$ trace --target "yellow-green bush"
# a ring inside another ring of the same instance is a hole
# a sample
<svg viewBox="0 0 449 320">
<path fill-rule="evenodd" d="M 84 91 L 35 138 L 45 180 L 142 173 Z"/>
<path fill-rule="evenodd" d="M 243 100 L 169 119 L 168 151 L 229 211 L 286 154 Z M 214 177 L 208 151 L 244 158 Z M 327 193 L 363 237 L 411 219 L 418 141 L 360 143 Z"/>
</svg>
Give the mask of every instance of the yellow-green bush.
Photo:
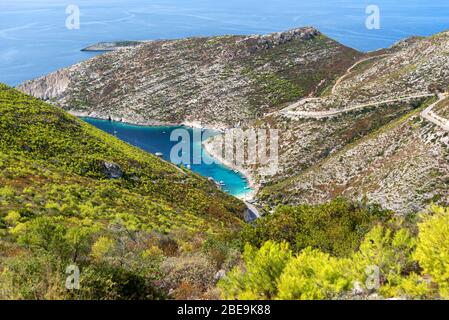
<svg viewBox="0 0 449 320">
<path fill-rule="evenodd" d="M 348 261 L 345 259 L 339 259 L 332 257 L 328 254 L 307 248 L 289 262 L 286 266 L 279 279 L 278 286 L 278 293 L 276 298 L 280 299 L 295 300 L 304 300 L 331 299 L 348 290 L 353 286 L 348 271 Z"/>
<path fill-rule="evenodd" d="M 276 297 L 278 292 L 277 283 L 285 267 L 292 258 L 292 252 L 288 243 L 275 243 L 268 240 L 259 250 L 249 245 L 246 246 L 243 255 L 243 259 L 245 263 L 244 268 L 236 267 L 219 283 L 219 287 L 223 290 L 223 295 L 225 299 L 239 299 L 243 300 L 260 299 L 272 299 Z"/>
<path fill-rule="evenodd" d="M 242 233 L 242 241 L 250 243 L 255 246 L 260 247 L 266 240 L 280 241 L 287 241 L 295 252 L 311 247 L 336 256 L 347 256 L 352 254 L 358 247 L 365 234 L 377 223 L 386 221 L 392 217 L 392 211 L 382 210 L 376 206 L 368 206 L 354 203 L 344 199 L 337 199 L 321 205 L 279 206 L 273 215 L 266 216 L 256 221 L 254 226 L 247 225 Z"/>
<path fill-rule="evenodd" d="M 416 252 L 414 256 L 422 268 L 424 274 L 429 275 L 434 283 L 438 284 L 441 297 L 445 299 L 449 299 L 449 209 L 445 208 L 433 207 L 432 215 L 428 216 L 424 216 L 423 221 L 419 225 L 419 234 Z"/>
</svg>

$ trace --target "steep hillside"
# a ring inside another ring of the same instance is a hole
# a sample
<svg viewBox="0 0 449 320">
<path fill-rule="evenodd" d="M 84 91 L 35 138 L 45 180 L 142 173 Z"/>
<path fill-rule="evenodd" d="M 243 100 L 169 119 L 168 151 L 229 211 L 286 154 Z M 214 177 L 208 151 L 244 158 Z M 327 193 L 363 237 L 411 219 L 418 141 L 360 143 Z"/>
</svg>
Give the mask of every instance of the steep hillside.
<svg viewBox="0 0 449 320">
<path fill-rule="evenodd" d="M 449 195 L 447 191 L 449 180 L 449 139 L 448 132 L 420 117 L 419 113 L 425 107 L 421 108 L 400 119 L 331 155 L 323 161 L 292 177 L 280 183 L 269 186 L 262 191 L 262 198 L 270 202 L 301 203 L 321 203 L 339 196 L 361 200 L 365 198 L 372 202 L 376 202 L 387 208 L 403 214 L 419 211 L 434 202 L 444 204 L 449 203 Z"/>
<path fill-rule="evenodd" d="M 66 214 L 72 216 L 82 215 L 84 210 L 91 209 L 99 214 L 98 218 L 120 218 L 138 228 L 155 229 L 165 232 L 177 227 L 197 227 L 205 231 L 209 229 L 218 231 L 225 225 L 238 227 L 243 207 L 239 201 L 217 190 L 213 184 L 189 171 L 185 171 L 114 138 L 53 107 L 5 86 L 0 85 L 0 136 L 0 150 L 2 154 L 2 173 L 1 178 L 3 189 L 14 195 L 8 198 L 0 210 L 4 214 L 11 210 L 18 210 L 26 216 L 48 213 Z"/>
<path fill-rule="evenodd" d="M 446 90 L 449 85 L 449 71 L 447 67 L 449 64 L 449 32 L 444 32 L 433 36 L 403 43 L 399 43 L 392 53 L 384 55 L 382 59 L 374 60 L 361 71 L 355 72 L 347 79 L 341 83 L 335 93 L 340 98 L 349 100 L 353 103 L 368 102 L 373 101 L 373 99 L 380 101 L 397 98 L 403 96 L 412 96 L 435 91 L 436 90 Z"/>
<path fill-rule="evenodd" d="M 320 97 L 302 99 L 276 112 L 270 113 L 257 122 L 258 126 L 280 129 L 279 169 L 275 176 L 264 176 L 264 168 L 253 166 L 243 168 L 258 181 L 262 191 L 259 195 L 262 203 L 271 207 L 279 203 L 322 203 L 340 195 L 358 200 L 366 196 L 369 201 L 377 202 L 386 208 L 402 213 L 421 210 L 433 201 L 443 204 L 448 202 L 446 138 L 449 127 L 447 112 L 447 97 L 440 95 L 440 102 L 433 104 L 435 94 L 447 90 L 449 86 L 447 74 L 449 37 L 447 32 L 427 38 L 414 38 L 400 42 L 390 49 L 372 53 L 358 61 L 341 77 L 325 90 Z M 395 123 L 410 112 L 422 123 L 422 128 L 404 126 L 392 129 Z M 378 130 L 388 132 L 386 139 L 373 138 Z M 220 155 L 221 149 L 210 147 L 212 153 Z M 429 127 L 435 127 L 436 133 L 429 136 Z M 391 150 L 396 150 L 395 156 L 390 155 Z M 352 157 L 342 156 L 347 151 Z M 426 186 L 420 181 L 427 181 Z"/>
<path fill-rule="evenodd" d="M 449 64 L 449 31 L 426 38 L 414 38 L 402 41 L 389 49 L 373 53 L 360 60 L 347 71 L 345 75 L 338 79 L 332 88 L 326 91 L 321 99 L 301 101 L 294 105 L 290 106 L 288 110 L 290 114 L 314 111 L 342 110 L 361 107 L 372 104 L 398 100 L 408 97 L 430 95 L 437 91 L 445 91 L 449 85 L 449 72 L 447 68 Z"/>
<path fill-rule="evenodd" d="M 83 275 L 85 283 L 80 298 L 157 298 L 153 285 L 160 272 L 149 268 L 160 259 L 161 254 L 174 257 L 185 252 L 195 252 L 208 237 L 232 234 L 243 226 L 244 205 L 240 201 L 219 191 L 212 183 L 188 171 L 176 167 L 110 136 L 55 107 L 25 95 L 4 85 L 0 85 L 0 285 L 0 298 L 53 298 L 39 294 L 54 294 L 59 300 L 69 292 L 53 292 L 65 282 L 57 280 L 70 262 L 88 270 Z M 26 278 L 35 284 L 32 290 L 23 288 L 15 282 L 22 278 L 21 272 L 27 272 Z M 27 262 L 32 265 L 34 271 L 23 271 Z M 100 281 L 109 281 L 110 287 Z M 55 288 L 50 287 L 53 280 Z"/>
<path fill-rule="evenodd" d="M 36 97 L 51 101 L 71 112 L 103 118 L 111 118 L 139 124 L 201 122 L 204 126 L 228 127 L 254 120 L 264 114 L 278 109 L 285 103 L 297 100 L 302 97 L 320 92 L 359 58 L 361 54 L 328 38 L 313 28 L 304 28 L 262 36 L 235 36 L 192 38 L 180 40 L 157 41 L 99 56 L 79 64 L 22 85 L 19 89 Z"/>
<path fill-rule="evenodd" d="M 444 32 L 428 38 L 416 37 L 401 41 L 391 48 L 368 54 L 349 68 L 344 75 L 337 79 L 333 85 L 328 87 L 318 99 L 302 99 L 278 112 L 287 118 L 326 118 L 338 116 L 341 112 L 360 110 L 389 103 L 403 102 L 431 96 L 436 92 L 444 92 L 449 86 L 447 66 L 449 62 L 449 32 Z"/>
</svg>

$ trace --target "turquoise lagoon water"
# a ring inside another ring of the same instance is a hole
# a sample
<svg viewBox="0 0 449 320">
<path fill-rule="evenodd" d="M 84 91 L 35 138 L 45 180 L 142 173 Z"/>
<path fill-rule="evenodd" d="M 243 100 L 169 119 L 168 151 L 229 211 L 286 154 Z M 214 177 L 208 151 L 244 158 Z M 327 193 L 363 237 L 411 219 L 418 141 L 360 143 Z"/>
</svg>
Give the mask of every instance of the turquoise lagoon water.
<svg viewBox="0 0 449 320">
<path fill-rule="evenodd" d="M 185 129 L 189 132 L 191 139 L 191 149 L 193 150 L 194 145 L 202 150 L 203 159 L 212 164 L 191 164 L 191 170 L 205 177 L 212 177 L 216 182 L 224 181 L 223 190 L 230 194 L 239 197 L 243 197 L 252 191 L 248 187 L 247 180 L 241 174 L 237 173 L 223 165 L 216 162 L 201 146 L 201 141 L 193 141 L 193 129 L 185 127 L 149 126 L 139 126 L 118 122 L 88 118 L 81 118 L 85 121 L 104 131 L 114 135 L 122 140 L 153 154 L 162 153 L 163 159 L 170 161 L 170 154 L 172 147 L 178 143 L 178 141 L 170 141 L 170 136 L 173 130 L 181 128 Z M 189 163 L 193 163 L 191 154 Z"/>
</svg>

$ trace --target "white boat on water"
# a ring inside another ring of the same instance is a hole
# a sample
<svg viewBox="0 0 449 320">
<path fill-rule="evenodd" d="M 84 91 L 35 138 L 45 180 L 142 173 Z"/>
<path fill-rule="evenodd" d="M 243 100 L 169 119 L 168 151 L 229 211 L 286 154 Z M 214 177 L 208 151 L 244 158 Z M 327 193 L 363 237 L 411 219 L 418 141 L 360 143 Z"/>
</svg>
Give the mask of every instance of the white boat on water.
<svg viewBox="0 0 449 320">
<path fill-rule="evenodd" d="M 164 153 L 158 152 L 154 154 L 158 157 L 162 157 L 164 155 L 162 154 Z"/>
</svg>

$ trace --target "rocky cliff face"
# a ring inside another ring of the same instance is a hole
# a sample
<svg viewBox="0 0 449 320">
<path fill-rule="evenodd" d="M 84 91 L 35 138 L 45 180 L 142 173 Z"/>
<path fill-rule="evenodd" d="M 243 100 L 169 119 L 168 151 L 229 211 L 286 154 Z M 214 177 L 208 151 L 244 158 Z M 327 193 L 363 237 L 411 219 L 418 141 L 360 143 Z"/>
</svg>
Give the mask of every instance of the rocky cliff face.
<svg viewBox="0 0 449 320">
<path fill-rule="evenodd" d="M 35 97 L 45 100 L 51 100 L 61 96 L 68 89 L 70 81 L 70 75 L 75 67 L 70 67 L 70 68 L 59 70 L 46 76 L 39 78 L 34 81 L 27 82 L 20 86 L 21 90 Z"/>
<path fill-rule="evenodd" d="M 99 56 L 69 68 L 23 84 L 19 89 L 34 96 L 48 100 L 73 113 L 109 118 L 142 124 L 200 122 L 205 126 L 228 127 L 253 121 L 266 113 L 276 110 L 285 104 L 323 89 L 326 82 L 330 83 L 360 56 L 358 52 L 343 46 L 328 38 L 313 28 L 303 28 L 269 35 L 214 37 L 152 42 L 133 48 L 127 48 Z"/>
</svg>

